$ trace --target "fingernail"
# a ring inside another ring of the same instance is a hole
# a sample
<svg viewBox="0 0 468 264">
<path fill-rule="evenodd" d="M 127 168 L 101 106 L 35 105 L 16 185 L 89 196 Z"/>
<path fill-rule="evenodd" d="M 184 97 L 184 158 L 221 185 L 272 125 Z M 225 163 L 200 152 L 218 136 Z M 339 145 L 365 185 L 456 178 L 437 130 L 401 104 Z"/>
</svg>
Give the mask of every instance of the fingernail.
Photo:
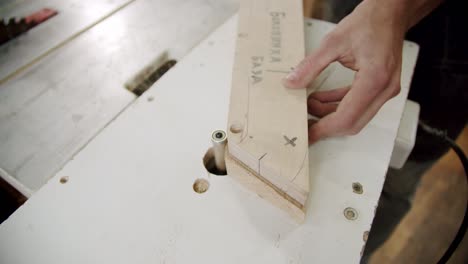
<svg viewBox="0 0 468 264">
<path fill-rule="evenodd" d="M 297 81 L 298 79 L 298 75 L 296 71 L 293 71 L 289 73 L 285 78 L 285 80 L 290 81 Z"/>
</svg>

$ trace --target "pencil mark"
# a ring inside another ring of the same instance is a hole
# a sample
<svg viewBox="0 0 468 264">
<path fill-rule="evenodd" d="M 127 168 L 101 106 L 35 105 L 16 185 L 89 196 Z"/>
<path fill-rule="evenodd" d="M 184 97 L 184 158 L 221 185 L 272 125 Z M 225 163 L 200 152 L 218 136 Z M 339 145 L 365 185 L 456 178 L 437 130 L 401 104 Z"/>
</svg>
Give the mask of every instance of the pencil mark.
<svg viewBox="0 0 468 264">
<path fill-rule="evenodd" d="M 262 155 L 258 160 L 258 174 L 261 175 L 261 168 L 260 164 L 262 159 L 268 154 L 266 153 Z"/>
<path fill-rule="evenodd" d="M 278 234 L 277 238 L 275 242 L 275 247 L 278 248 L 280 247 L 281 234 Z"/>
<path fill-rule="evenodd" d="M 258 83 L 262 82 L 263 78 L 263 72 L 262 68 L 264 60 L 264 57 L 262 56 L 252 56 L 251 59 L 252 68 L 251 72 L 252 76 L 251 74 L 252 81 L 254 85 Z"/>
<path fill-rule="evenodd" d="M 296 145 L 295 141 L 297 140 L 297 137 L 295 137 L 291 139 L 290 140 L 287 136 L 283 135 L 283 137 L 286 141 L 285 146 L 288 145 L 292 145 L 290 146 L 295 147 Z"/>
<path fill-rule="evenodd" d="M 303 169 L 305 164 L 306 157 L 308 157 L 308 148 L 307 148 L 305 153 L 304 156 L 303 160 L 299 169 L 295 176 L 292 178 L 291 182 L 294 182 L 297 177 Z"/>
<path fill-rule="evenodd" d="M 246 38 L 244 39 L 248 38 L 248 34 L 246 33 L 239 33 L 238 36 L 238 38 Z"/>
<path fill-rule="evenodd" d="M 287 74 L 291 72 L 290 71 L 276 70 L 265 70 L 266 72 L 279 73 L 283 73 Z"/>
<path fill-rule="evenodd" d="M 250 106 L 250 100 L 251 88 L 251 84 L 250 80 L 247 80 L 247 107 L 245 117 L 245 128 L 242 132 L 241 138 L 239 144 L 243 142 L 248 135 L 249 122 Z M 247 69 L 247 71 L 247 76 L 249 73 Z"/>
<path fill-rule="evenodd" d="M 270 63 L 282 62 L 282 58 L 283 56 L 282 52 L 283 40 L 282 25 L 286 16 L 286 12 L 270 12 L 271 19 L 270 44 Z"/>
</svg>

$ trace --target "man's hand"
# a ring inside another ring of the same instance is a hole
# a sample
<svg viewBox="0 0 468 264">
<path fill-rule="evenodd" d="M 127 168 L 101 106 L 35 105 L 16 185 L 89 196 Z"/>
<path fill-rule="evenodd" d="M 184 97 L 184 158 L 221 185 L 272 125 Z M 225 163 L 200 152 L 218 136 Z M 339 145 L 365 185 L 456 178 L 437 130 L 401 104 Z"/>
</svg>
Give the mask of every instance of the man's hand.
<svg viewBox="0 0 468 264">
<path fill-rule="evenodd" d="M 440 1 L 428 0 L 411 1 L 399 0 L 387 1 L 365 0 L 348 16 L 341 21 L 334 30 L 324 38 L 319 48 L 312 54 L 304 59 L 284 80 L 284 85 L 289 88 L 304 88 L 322 72 L 330 63 L 337 61 L 356 72 L 355 78 L 350 87 L 342 87 L 335 90 L 316 92 L 308 97 L 308 110 L 310 114 L 322 118 L 317 122 L 309 127 L 309 142 L 313 143 L 321 139 L 334 136 L 353 135 L 358 133 L 375 115 L 385 102 L 398 94 L 400 90 L 400 82 L 403 40 L 407 29 L 438 5 Z M 438 2 L 427 12 L 426 2 Z M 411 13 L 419 13 L 419 19 L 415 20 L 416 15 L 411 16 Z M 421 15 L 424 10 L 425 14 Z"/>
</svg>

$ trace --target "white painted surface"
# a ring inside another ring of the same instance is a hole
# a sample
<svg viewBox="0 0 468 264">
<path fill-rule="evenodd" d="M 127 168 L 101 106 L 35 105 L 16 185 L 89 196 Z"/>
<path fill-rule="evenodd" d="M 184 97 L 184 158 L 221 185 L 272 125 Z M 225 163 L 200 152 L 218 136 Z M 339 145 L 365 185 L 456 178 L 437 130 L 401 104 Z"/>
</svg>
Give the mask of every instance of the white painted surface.
<svg viewBox="0 0 468 264">
<path fill-rule="evenodd" d="M 390 163 L 390 167 L 397 169 L 401 169 L 406 162 L 415 144 L 416 140 L 417 131 L 419 118 L 420 108 L 419 104 L 411 100 L 407 100 L 405 104 L 404 110 L 398 131 L 397 136 L 392 154 Z"/>
<path fill-rule="evenodd" d="M 26 65 L 36 58 L 87 27 L 91 25 L 120 7 L 129 2 L 129 0 L 113 0 L 111 1 L 99 0 L 2 0 L 0 4 L 0 18 L 20 17 L 24 17 L 29 15 L 44 8 L 51 8 L 56 10 L 60 13 L 16 38 L 0 46 L 0 81 L 21 67 Z"/>
<path fill-rule="evenodd" d="M 129 104 L 134 100 L 135 96 L 124 88 L 124 83 L 163 52 L 167 52 L 170 58 L 180 59 L 195 45 L 236 11 L 237 5 L 235 0 L 214 1 L 200 0 L 193 1 L 177 0 L 138 0 L 94 27 L 60 49 L 51 54 L 6 83 L 0 85 L 0 166 L 5 173 L 0 173 L 6 180 L 15 180 L 26 187 L 26 191 L 18 189 L 27 195 L 38 189 L 66 163 L 78 151 Z"/>
<path fill-rule="evenodd" d="M 364 243 L 362 234 L 370 228 L 390 158 L 417 53 L 417 45 L 405 44 L 401 94 L 386 104 L 375 119 L 357 136 L 325 140 L 310 147 L 311 194 L 306 222 L 299 226 L 285 214 L 256 195 L 246 191 L 229 177 L 208 176 L 202 164 L 202 157 L 211 144 L 210 137 L 214 129 L 226 126 L 230 83 L 237 21 L 234 17 L 209 37 L 105 129 L 25 204 L 0 226 L 0 263 L 217 263 L 357 263 Z M 315 48 L 321 36 L 332 28 L 331 24 L 315 21 L 306 25 L 308 50 Z M 353 75 L 335 64 L 334 71 L 320 88 L 327 89 L 350 81 Z M 210 189 L 204 194 L 196 194 L 191 187 L 196 178 L 210 178 Z M 349 221 L 342 214 L 346 207 L 354 207 L 360 216 L 354 221 Z M 352 182 L 359 182 L 365 187 L 362 195 L 352 193 Z M 65 185 L 58 182 L 61 176 L 69 176 L 69 181 Z"/>
</svg>

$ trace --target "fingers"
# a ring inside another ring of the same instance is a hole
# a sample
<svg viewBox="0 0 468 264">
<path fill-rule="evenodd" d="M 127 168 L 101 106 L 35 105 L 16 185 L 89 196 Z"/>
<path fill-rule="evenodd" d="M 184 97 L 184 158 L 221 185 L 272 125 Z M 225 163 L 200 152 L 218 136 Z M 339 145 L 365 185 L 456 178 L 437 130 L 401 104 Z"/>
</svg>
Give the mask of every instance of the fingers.
<svg viewBox="0 0 468 264">
<path fill-rule="evenodd" d="M 288 88 L 305 88 L 313 80 L 331 63 L 337 59 L 339 53 L 335 44 L 336 42 L 330 33 L 322 42 L 320 46 L 317 50 L 300 62 L 298 66 L 290 73 L 283 79 L 283 85 Z"/>
<path fill-rule="evenodd" d="M 321 119 L 314 125 L 309 128 L 309 142 L 313 143 L 324 138 L 333 136 L 352 135 L 358 133 L 372 118 L 377 112 L 383 104 L 395 94 L 393 86 L 386 89 L 390 81 L 387 76 L 376 74 L 375 70 L 369 69 L 363 69 L 357 73 L 351 88 L 345 96 L 335 111 L 327 115 Z"/>
<path fill-rule="evenodd" d="M 308 119 L 308 127 L 312 126 L 313 125 L 318 122 L 317 121 L 317 120 L 312 119 Z"/>
<path fill-rule="evenodd" d="M 346 86 L 346 87 L 325 91 L 318 91 L 311 94 L 309 98 L 313 98 L 319 101 L 324 102 L 336 102 L 341 101 L 344 96 L 349 92 L 350 88 L 350 86 Z"/>
<path fill-rule="evenodd" d="M 342 98 L 349 92 L 350 86 L 342 88 L 326 91 L 321 91 L 313 93 L 309 96 L 308 101 L 308 113 L 314 116 L 319 117 L 323 117 L 333 112 L 335 112 L 338 106 L 338 102 L 342 100 Z"/>
<path fill-rule="evenodd" d="M 336 111 L 338 104 L 336 103 L 323 103 L 313 98 L 309 98 L 307 106 L 308 106 L 308 113 L 316 117 L 323 117 L 331 113 Z"/>
<path fill-rule="evenodd" d="M 373 117 L 377 114 L 381 107 L 389 100 L 399 94 L 400 90 L 400 74 L 399 76 L 387 86 L 375 99 L 370 105 L 365 112 L 361 117 L 356 124 L 357 129 L 357 133 L 371 121 Z"/>
<path fill-rule="evenodd" d="M 312 144 L 318 141 L 331 136 L 331 132 L 335 126 L 337 125 L 332 123 L 336 122 L 336 113 L 336 112 L 335 112 L 326 116 L 310 126 L 309 127 L 308 137 L 309 144 Z"/>
</svg>

